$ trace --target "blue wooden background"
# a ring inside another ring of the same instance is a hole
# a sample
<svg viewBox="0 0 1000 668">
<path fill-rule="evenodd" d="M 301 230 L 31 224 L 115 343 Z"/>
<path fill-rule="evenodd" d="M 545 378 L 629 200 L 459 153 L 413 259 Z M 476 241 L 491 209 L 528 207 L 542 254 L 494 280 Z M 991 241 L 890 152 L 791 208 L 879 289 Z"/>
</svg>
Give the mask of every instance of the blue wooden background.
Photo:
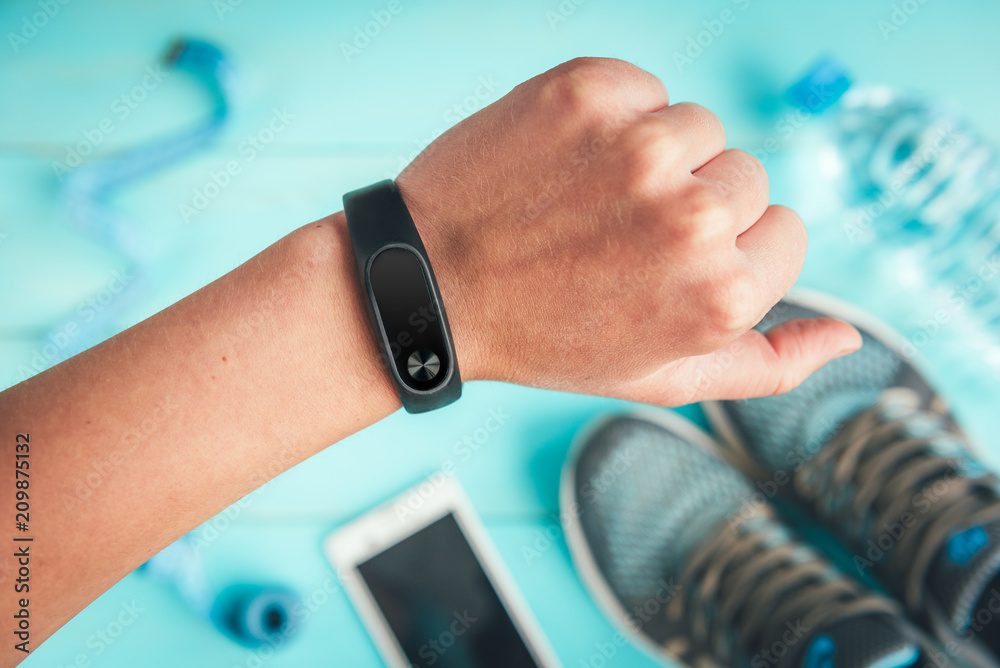
<svg viewBox="0 0 1000 668">
<path fill-rule="evenodd" d="M 113 100 L 132 91 L 175 35 L 201 36 L 226 48 L 243 76 L 231 123 L 211 148 L 127 189 L 112 204 L 132 220 L 151 248 L 150 283 L 126 313 L 132 322 L 157 311 L 224 273 L 295 227 L 339 209 L 341 193 L 397 172 L 410 156 L 458 117 L 496 99 L 521 81 L 576 55 L 626 58 L 663 78 L 674 100 L 694 100 L 716 111 L 727 126 L 730 146 L 760 150 L 784 112 L 780 94 L 814 58 L 828 52 L 841 57 L 859 81 L 882 83 L 952 101 L 990 141 L 1000 141 L 997 124 L 1000 6 L 986 0 L 847 0 L 815 3 L 798 0 L 508 0 L 504 2 L 398 0 L 401 10 L 360 53 L 346 59 L 342 47 L 389 1 L 283 2 L 241 0 L 155 2 L 26 0 L 0 4 L 0 286 L 0 387 L 18 382 L 52 325 L 70 316 L 109 283 L 126 258 L 70 229 L 52 165 L 106 118 L 115 123 L 94 154 L 106 155 L 186 125 L 205 113 L 205 93 L 185 74 L 170 73 L 123 120 L 114 113 Z M 592 603 L 571 567 L 557 517 L 558 475 L 573 433 L 596 413 L 625 407 L 620 402 L 492 384 L 470 384 L 462 402 L 430 416 L 396 416 L 332 447 L 273 481 L 199 534 L 210 539 L 203 552 L 213 587 L 241 581 L 280 582 L 297 588 L 309 610 L 299 636 L 271 657 L 238 646 L 188 611 L 176 594 L 138 574 L 130 575 L 75 618 L 27 659 L 24 666 L 142 666 L 380 666 L 376 651 L 322 556 L 320 541 L 333 528 L 451 462 L 565 666 L 656 666 L 656 661 L 627 645 L 602 659 L 615 630 Z M 818 121 L 811 121 L 767 156 L 774 201 L 798 206 L 810 228 L 813 244 L 800 284 L 823 289 L 874 309 L 907 335 L 917 336 L 935 309 L 893 272 L 879 246 L 850 244 L 839 225 L 835 197 L 804 168 L 816 154 Z M 922 347 L 929 370 L 996 465 L 997 375 L 957 329 L 945 326 Z M 241 159 L 242 172 L 187 224 L 179 210 L 227 161 Z M 251 162 L 238 152 L 241 141 L 265 127 L 277 108 L 294 117 Z M 691 62 L 678 68 L 674 57 L 726 9 L 736 18 Z M 510 419 L 471 456 L 453 446 L 482 426 L 492 408 L 509 413 Z M 125 604 L 141 610 L 124 632 L 106 645 L 97 633 L 112 628 Z M 912 11 L 890 34 L 879 28 L 903 5 Z"/>
</svg>

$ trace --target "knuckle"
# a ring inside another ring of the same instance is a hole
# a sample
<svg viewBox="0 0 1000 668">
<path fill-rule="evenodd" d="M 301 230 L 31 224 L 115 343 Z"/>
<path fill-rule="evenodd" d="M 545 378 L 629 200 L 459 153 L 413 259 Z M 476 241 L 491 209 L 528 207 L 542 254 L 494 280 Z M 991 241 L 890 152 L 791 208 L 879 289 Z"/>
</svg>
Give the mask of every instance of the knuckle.
<svg viewBox="0 0 1000 668">
<path fill-rule="evenodd" d="M 769 207 L 774 215 L 778 215 L 790 221 L 789 232 L 797 237 L 793 240 L 801 247 L 802 252 L 804 252 L 808 237 L 807 228 L 799 215 L 793 210 L 787 207 L 780 205 L 772 205 Z"/>
<path fill-rule="evenodd" d="M 573 58 L 556 67 L 555 71 L 565 70 L 566 71 L 606 71 L 614 68 L 615 64 L 621 62 L 610 58 L 581 56 Z"/>
<path fill-rule="evenodd" d="M 784 394 L 798 387 L 809 376 L 809 371 L 802 368 L 802 355 L 800 350 L 796 350 L 789 354 L 789 358 L 795 363 L 788 364 L 778 371 L 767 389 L 769 394 L 774 395 Z"/>
<path fill-rule="evenodd" d="M 772 385 L 770 395 L 777 395 L 784 394 L 796 388 L 804 379 L 797 375 L 793 375 L 789 373 L 783 373 L 778 376 Z"/>
<path fill-rule="evenodd" d="M 633 123 L 623 133 L 622 141 L 624 166 L 623 173 L 625 195 L 634 199 L 642 201 L 653 199 L 664 192 L 670 178 L 675 162 L 673 158 L 678 152 L 680 139 L 671 127 L 654 118 Z"/>
<path fill-rule="evenodd" d="M 685 194 L 683 200 L 682 215 L 691 222 L 701 225 L 718 225 L 729 221 L 730 217 L 729 208 L 722 195 L 718 190 L 710 185 L 702 183 L 697 183 L 689 188 Z"/>
<path fill-rule="evenodd" d="M 680 102 L 672 105 L 675 109 L 675 113 L 678 111 L 682 112 L 689 117 L 689 121 L 700 129 L 699 136 L 717 138 L 721 141 L 721 146 L 725 146 L 725 129 L 723 124 L 717 115 L 705 107 L 692 102 Z"/>
<path fill-rule="evenodd" d="M 731 155 L 734 161 L 737 174 L 745 182 L 753 184 L 761 184 L 757 187 L 762 187 L 766 196 L 768 188 L 768 179 L 766 171 L 761 161 L 749 153 L 740 149 L 729 149 L 727 152 Z"/>
<path fill-rule="evenodd" d="M 779 206 L 769 206 L 766 214 L 780 219 L 781 237 L 774 242 L 776 251 L 780 253 L 783 259 L 783 267 L 797 276 L 804 264 L 808 243 L 808 234 L 806 226 L 798 215 L 790 209 Z"/>
<path fill-rule="evenodd" d="M 628 78 L 633 78 L 642 73 L 641 69 L 625 61 L 613 58 L 599 57 L 576 57 L 557 67 L 556 71 L 564 70 L 569 71 L 583 72 L 587 75 L 610 82 L 618 82 Z"/>
<path fill-rule="evenodd" d="M 753 278 L 745 273 L 738 273 L 710 290 L 704 303 L 705 319 L 711 330 L 724 339 L 727 340 L 746 331 L 755 324 L 756 317 L 755 298 L 756 287 Z"/>
<path fill-rule="evenodd" d="M 731 226 L 732 213 L 722 194 L 715 188 L 706 184 L 697 182 L 686 190 L 679 206 L 673 227 L 674 237 L 677 242 L 692 246 L 701 246 L 716 240 Z"/>
<path fill-rule="evenodd" d="M 590 116 L 601 110 L 603 105 L 617 98 L 618 80 L 615 63 L 612 59 L 596 58 L 575 58 L 553 69 L 541 87 L 540 97 L 543 106 L 557 111 L 562 114 L 572 114 Z"/>
</svg>

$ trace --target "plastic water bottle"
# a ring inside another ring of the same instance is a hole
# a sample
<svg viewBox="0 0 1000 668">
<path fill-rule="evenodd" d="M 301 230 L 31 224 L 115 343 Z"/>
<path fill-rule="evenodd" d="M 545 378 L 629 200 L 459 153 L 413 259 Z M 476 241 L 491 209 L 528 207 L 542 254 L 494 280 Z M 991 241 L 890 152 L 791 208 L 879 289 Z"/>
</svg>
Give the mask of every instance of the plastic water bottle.
<svg viewBox="0 0 1000 668">
<path fill-rule="evenodd" d="M 840 176 L 841 228 L 851 244 L 877 243 L 883 253 L 903 287 L 930 299 L 931 312 L 944 314 L 951 322 L 960 322 L 964 337 L 978 347 L 985 360 L 1000 370 L 1000 155 L 950 105 L 883 86 L 854 86 L 845 68 L 833 58 L 819 60 L 788 92 L 792 104 L 812 114 L 821 115 L 828 130 L 824 157 L 831 175 Z"/>
</svg>

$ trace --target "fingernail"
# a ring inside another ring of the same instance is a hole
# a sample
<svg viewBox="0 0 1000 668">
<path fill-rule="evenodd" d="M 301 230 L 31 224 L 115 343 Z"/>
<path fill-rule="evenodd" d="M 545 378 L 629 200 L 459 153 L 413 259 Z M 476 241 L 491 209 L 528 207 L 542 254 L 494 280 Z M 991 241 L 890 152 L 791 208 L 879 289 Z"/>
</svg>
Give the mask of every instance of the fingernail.
<svg viewBox="0 0 1000 668">
<path fill-rule="evenodd" d="M 840 358 L 855 352 L 861 348 L 859 347 L 850 347 L 841 350 L 835 355 L 833 359 Z"/>
</svg>

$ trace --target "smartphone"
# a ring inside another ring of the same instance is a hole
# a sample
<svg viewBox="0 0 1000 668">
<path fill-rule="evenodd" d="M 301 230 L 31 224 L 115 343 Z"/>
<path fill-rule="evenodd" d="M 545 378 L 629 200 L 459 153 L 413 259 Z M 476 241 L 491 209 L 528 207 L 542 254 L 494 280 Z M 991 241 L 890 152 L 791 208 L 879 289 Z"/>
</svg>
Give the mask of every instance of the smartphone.
<svg viewBox="0 0 1000 668">
<path fill-rule="evenodd" d="M 557 668 L 558 661 L 455 476 L 440 474 L 331 533 L 323 544 L 326 553 L 387 665 L 391 668 L 425 667 L 444 668 Z"/>
</svg>

